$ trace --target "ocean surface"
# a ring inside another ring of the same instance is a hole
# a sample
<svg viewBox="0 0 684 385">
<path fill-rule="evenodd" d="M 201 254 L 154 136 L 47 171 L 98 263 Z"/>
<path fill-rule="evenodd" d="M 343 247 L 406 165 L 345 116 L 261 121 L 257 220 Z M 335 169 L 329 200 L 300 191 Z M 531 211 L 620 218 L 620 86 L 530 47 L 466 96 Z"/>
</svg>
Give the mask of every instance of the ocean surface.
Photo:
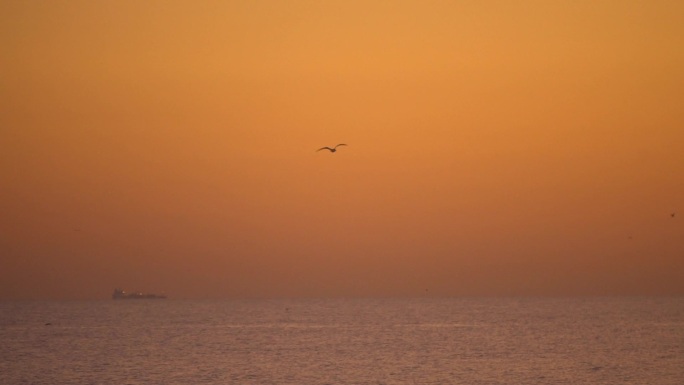
<svg viewBox="0 0 684 385">
<path fill-rule="evenodd" d="M 617 384 L 684 385 L 684 298 L 506 299 L 419 299 L 336 299 L 203 301 L 165 300 L 127 300 L 31 302 L 0 302 L 0 384 L 417 384 Z"/>
</svg>

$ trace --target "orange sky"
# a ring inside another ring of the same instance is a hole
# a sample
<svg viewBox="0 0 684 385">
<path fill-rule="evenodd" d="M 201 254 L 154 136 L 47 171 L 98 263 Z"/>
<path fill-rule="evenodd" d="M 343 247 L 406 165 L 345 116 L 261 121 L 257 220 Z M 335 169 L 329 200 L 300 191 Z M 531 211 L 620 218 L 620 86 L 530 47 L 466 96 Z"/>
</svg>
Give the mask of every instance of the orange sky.
<svg viewBox="0 0 684 385">
<path fill-rule="evenodd" d="M 684 294 L 684 22 L 684 1 L 132 1 L 69 1 L 1 1 L 0 11 L 0 299 L 107 298 L 114 287 L 166 293 L 175 298 L 371 296 L 614 295 Z M 350 144 L 334 154 L 314 150 L 341 142 Z"/>
</svg>

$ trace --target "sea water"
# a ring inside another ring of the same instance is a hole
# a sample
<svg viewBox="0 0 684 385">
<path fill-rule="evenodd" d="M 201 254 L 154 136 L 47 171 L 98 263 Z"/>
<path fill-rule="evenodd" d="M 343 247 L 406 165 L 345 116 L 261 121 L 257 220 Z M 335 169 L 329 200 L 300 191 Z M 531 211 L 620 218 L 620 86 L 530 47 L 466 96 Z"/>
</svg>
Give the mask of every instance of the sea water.
<svg viewBox="0 0 684 385">
<path fill-rule="evenodd" d="M 0 384 L 475 384 L 623 384 L 684 385 L 684 298 L 500 299 L 414 299 L 325 299 L 189 301 L 181 300 L 130 300 L 38 302 L 0 302 Z"/>
</svg>

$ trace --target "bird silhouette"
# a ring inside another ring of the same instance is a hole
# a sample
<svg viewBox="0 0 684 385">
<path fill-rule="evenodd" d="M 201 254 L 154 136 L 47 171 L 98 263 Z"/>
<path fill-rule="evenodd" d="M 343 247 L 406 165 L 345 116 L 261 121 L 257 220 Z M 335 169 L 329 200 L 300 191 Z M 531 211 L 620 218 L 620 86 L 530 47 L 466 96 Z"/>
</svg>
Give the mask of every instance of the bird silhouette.
<svg viewBox="0 0 684 385">
<path fill-rule="evenodd" d="M 347 144 L 341 143 L 342 144 L 337 144 L 337 145 L 331 148 L 332 147 L 324 147 L 320 148 L 317 150 L 315 151 L 317 152 L 325 149 L 328 150 L 333 153 L 337 151 L 337 147 L 342 146 L 347 146 Z"/>
</svg>

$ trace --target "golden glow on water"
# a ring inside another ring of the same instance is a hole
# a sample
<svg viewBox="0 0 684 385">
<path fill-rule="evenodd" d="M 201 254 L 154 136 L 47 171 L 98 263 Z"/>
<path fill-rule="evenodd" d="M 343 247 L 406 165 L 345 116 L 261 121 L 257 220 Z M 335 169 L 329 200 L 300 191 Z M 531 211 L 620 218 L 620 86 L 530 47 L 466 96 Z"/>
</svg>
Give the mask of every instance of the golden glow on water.
<svg viewBox="0 0 684 385">
<path fill-rule="evenodd" d="M 268 383 L 423 384 L 446 383 L 490 384 L 498 382 L 524 384 L 578 383 L 670 385 L 682 382 L 681 364 L 684 305 L 680 298 L 634 298 L 556 299 L 412 299 L 372 300 L 358 299 L 215 301 L 33 301 L 0 303 L 0 382 L 41 384 L 66 383 L 149 383 L 182 384 Z"/>
</svg>

